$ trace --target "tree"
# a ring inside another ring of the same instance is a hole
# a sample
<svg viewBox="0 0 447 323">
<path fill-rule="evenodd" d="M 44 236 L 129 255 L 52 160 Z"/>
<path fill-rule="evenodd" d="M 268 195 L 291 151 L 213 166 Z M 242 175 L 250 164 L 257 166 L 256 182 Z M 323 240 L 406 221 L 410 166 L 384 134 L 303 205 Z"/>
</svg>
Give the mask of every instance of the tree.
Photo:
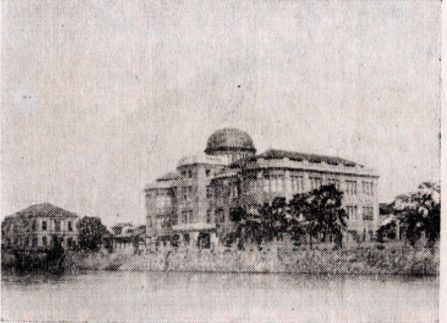
<svg viewBox="0 0 447 323">
<path fill-rule="evenodd" d="M 397 225 L 394 220 L 390 222 L 380 226 L 377 231 L 377 241 L 382 243 L 384 242 L 384 238 L 392 239 L 396 238 L 396 229 Z"/>
<path fill-rule="evenodd" d="M 236 222 L 236 227 L 234 231 L 230 233 L 228 239 L 231 243 L 237 240 L 238 242 L 238 248 L 242 250 L 244 249 L 245 242 L 256 242 L 259 246 L 262 242 L 262 229 L 261 216 L 258 210 L 258 207 L 252 207 L 247 210 L 240 206 L 234 208 L 230 210 L 230 217 L 232 221 Z"/>
<path fill-rule="evenodd" d="M 342 247 L 342 240 L 343 232 L 346 226 L 346 222 L 347 216 L 346 212 L 342 207 L 342 203 L 343 193 L 336 188 L 334 184 L 320 187 L 309 192 L 295 195 L 290 203 L 292 218 L 291 224 L 293 225 L 292 234 L 296 238 L 302 235 L 303 231 L 307 233 L 309 237 L 310 247 L 312 248 L 314 237 L 321 237 L 321 241 L 326 241 L 328 236 L 332 242 L 334 238 L 337 246 Z"/>
<path fill-rule="evenodd" d="M 240 206 L 230 210 L 230 217 L 233 222 L 236 222 L 235 230 L 229 234 L 230 243 L 238 240 L 238 248 L 242 249 L 246 241 L 256 242 L 259 246 L 262 242 L 269 242 L 283 238 L 283 234 L 289 234 L 294 241 L 298 242 L 306 233 L 309 237 L 310 246 L 312 249 L 313 239 L 319 237 L 325 242 L 329 236 L 331 242 L 334 240 L 337 246 L 342 247 L 342 240 L 343 232 L 346 226 L 347 215 L 342 206 L 343 193 L 336 188 L 335 185 L 327 185 L 309 192 L 297 194 L 287 203 L 285 197 L 275 197 L 271 203 L 246 209 Z"/>
<path fill-rule="evenodd" d="M 425 182 L 418 186 L 418 191 L 407 194 L 399 195 L 393 202 L 393 208 L 397 216 L 401 222 L 406 232 L 406 237 L 412 246 L 421 238 L 422 234 L 425 234 L 428 246 L 431 248 L 440 236 L 440 210 L 441 206 L 440 197 L 440 187 L 439 183 Z"/>
<path fill-rule="evenodd" d="M 312 245 L 312 237 L 316 232 L 315 228 L 316 228 L 314 219 L 312 215 L 308 210 L 307 200 L 309 196 L 309 193 L 303 193 L 299 194 L 295 194 L 289 202 L 289 212 L 286 217 L 287 225 L 287 231 L 290 235 L 292 240 L 297 244 L 306 233 L 310 238 L 310 242 Z"/>
<path fill-rule="evenodd" d="M 237 240 L 239 249 L 244 249 L 244 242 L 254 242 L 260 245 L 264 242 L 272 242 L 270 241 L 281 239 L 284 233 L 287 233 L 288 220 L 287 218 L 289 206 L 284 197 L 277 197 L 273 199 L 272 203 L 266 203 L 261 206 L 257 205 L 249 207 L 247 210 L 240 206 L 230 209 L 230 219 L 234 222 L 236 222 L 235 230 L 229 234 L 229 239 L 231 243 Z"/>
<path fill-rule="evenodd" d="M 62 266 L 65 255 L 64 249 L 62 245 L 63 240 L 63 236 L 53 235 L 51 236 L 52 242 L 51 244 L 52 246 L 47 252 L 45 263 L 48 270 L 59 270 L 63 269 Z"/>
<path fill-rule="evenodd" d="M 83 250 L 95 251 L 99 250 L 102 244 L 102 240 L 104 236 L 108 233 L 107 229 L 102 223 L 100 217 L 91 217 L 85 216 L 79 220 L 77 224 L 79 235 L 79 247 Z"/>
<path fill-rule="evenodd" d="M 261 224 L 262 235 L 263 241 L 268 242 L 282 238 L 283 234 L 287 231 L 287 215 L 289 212 L 289 208 L 287 203 L 285 197 L 275 197 L 271 204 L 266 203 L 261 207 L 259 209 Z"/>
<path fill-rule="evenodd" d="M 319 203 L 318 211 L 319 211 L 322 218 L 321 224 L 320 225 L 324 242 L 330 236 L 331 243 L 335 237 L 336 246 L 342 247 L 342 240 L 343 232 L 346 227 L 347 214 L 342 205 L 343 192 L 339 191 L 334 184 L 323 186 L 314 193 Z"/>
</svg>

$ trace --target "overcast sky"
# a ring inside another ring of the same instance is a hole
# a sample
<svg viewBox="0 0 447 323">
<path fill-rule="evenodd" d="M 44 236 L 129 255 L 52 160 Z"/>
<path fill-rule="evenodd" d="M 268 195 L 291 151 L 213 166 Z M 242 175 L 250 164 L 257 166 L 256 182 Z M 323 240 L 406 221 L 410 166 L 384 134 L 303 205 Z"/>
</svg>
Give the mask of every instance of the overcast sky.
<svg viewBox="0 0 447 323">
<path fill-rule="evenodd" d="M 173 168 L 182 156 L 203 151 L 208 136 L 216 129 L 228 126 L 237 127 L 250 133 L 258 150 L 277 148 L 342 156 L 375 168 L 380 175 L 379 198 L 387 202 L 397 194 L 415 189 L 421 181 L 439 179 L 440 55 L 440 1 L 221 1 L 189 1 L 160 4 L 143 1 L 27 1 L 3 1 L 2 63 L 3 75 L 2 110 L 2 217 L 34 203 L 49 202 L 83 215 L 100 216 L 108 224 L 124 220 L 145 223 L 143 187 L 150 181 Z"/>
</svg>

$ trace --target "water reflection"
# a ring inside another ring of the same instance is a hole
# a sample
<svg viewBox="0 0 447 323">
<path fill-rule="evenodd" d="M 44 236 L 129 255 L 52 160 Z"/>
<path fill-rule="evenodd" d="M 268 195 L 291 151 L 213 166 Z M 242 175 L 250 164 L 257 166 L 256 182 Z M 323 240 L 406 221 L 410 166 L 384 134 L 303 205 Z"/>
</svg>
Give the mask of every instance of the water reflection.
<svg viewBox="0 0 447 323">
<path fill-rule="evenodd" d="M 436 321 L 438 314 L 438 290 L 439 282 L 437 278 L 384 277 L 366 276 L 335 276 L 197 273 L 97 272 L 84 272 L 73 275 L 24 274 L 4 273 L 2 277 L 2 320 L 48 320 L 155 321 L 165 320 L 174 321 L 244 321 L 248 320 L 257 321 L 398 321 L 427 322 Z"/>
</svg>

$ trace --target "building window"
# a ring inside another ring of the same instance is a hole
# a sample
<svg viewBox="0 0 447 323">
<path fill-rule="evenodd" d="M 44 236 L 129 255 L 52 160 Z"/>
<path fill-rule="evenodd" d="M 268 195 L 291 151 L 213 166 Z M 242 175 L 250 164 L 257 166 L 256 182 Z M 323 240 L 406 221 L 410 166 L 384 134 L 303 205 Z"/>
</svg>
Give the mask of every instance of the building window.
<svg viewBox="0 0 447 323">
<path fill-rule="evenodd" d="M 351 220 L 357 220 L 358 218 L 358 206 L 354 205 L 356 206 L 347 206 L 347 210 L 348 218 Z"/>
<path fill-rule="evenodd" d="M 233 198 L 234 198 L 238 197 L 239 193 L 238 187 L 236 183 L 234 183 L 230 185 L 230 197 Z"/>
<path fill-rule="evenodd" d="M 67 237 L 67 244 L 69 248 L 70 246 L 70 249 L 73 245 L 73 238 L 69 237 L 68 239 Z"/>
<path fill-rule="evenodd" d="M 264 191 L 267 192 L 283 192 L 284 190 L 284 179 L 282 175 L 267 175 L 264 179 Z"/>
<path fill-rule="evenodd" d="M 33 247 L 37 247 L 38 241 L 37 242 L 37 237 L 33 237 L 32 241 L 32 245 Z"/>
<path fill-rule="evenodd" d="M 172 216 L 172 223 L 173 225 L 177 225 L 178 223 L 178 215 L 175 213 L 173 213 Z"/>
<path fill-rule="evenodd" d="M 212 174 L 211 173 L 210 169 L 206 169 L 205 171 L 206 177 L 208 177 Z"/>
<path fill-rule="evenodd" d="M 270 192 L 277 192 L 277 186 L 276 177 L 274 176 L 270 176 L 269 179 L 270 189 L 269 187 Z"/>
<path fill-rule="evenodd" d="M 273 175 L 275 176 L 270 176 L 270 182 L 271 192 L 280 192 L 284 191 L 284 184 L 283 177 L 280 175 Z"/>
<path fill-rule="evenodd" d="M 32 230 L 35 231 L 37 227 L 36 220 L 33 220 L 32 225 Z"/>
<path fill-rule="evenodd" d="M 222 190 L 223 192 L 222 186 L 217 186 L 215 190 L 215 192 L 216 198 L 220 198 L 222 195 Z"/>
<path fill-rule="evenodd" d="M 192 187 L 190 186 L 188 187 L 183 187 L 182 193 L 182 197 L 183 201 L 190 201 L 192 196 Z"/>
<path fill-rule="evenodd" d="M 54 221 L 55 225 L 55 231 L 61 231 L 61 221 L 57 220 Z"/>
<path fill-rule="evenodd" d="M 338 191 L 339 189 L 340 191 L 340 180 L 336 178 L 328 178 L 327 181 L 328 185 L 334 185 Z"/>
<path fill-rule="evenodd" d="M 68 231 L 71 232 L 73 231 L 72 222 L 70 221 L 68 221 Z"/>
<path fill-rule="evenodd" d="M 195 215 L 192 210 L 186 210 L 182 211 L 182 223 L 184 224 L 191 223 L 195 223 L 197 220 L 195 216 Z"/>
<path fill-rule="evenodd" d="M 160 208 L 170 206 L 171 204 L 171 200 L 170 196 L 166 193 L 164 192 L 162 192 L 158 194 L 156 200 L 156 206 Z"/>
<path fill-rule="evenodd" d="M 247 192 L 255 192 L 257 187 L 257 183 L 256 179 L 252 178 L 253 179 L 248 179 L 247 182 Z"/>
<path fill-rule="evenodd" d="M 213 195 L 213 193 L 212 186 L 208 185 L 206 188 L 206 195 L 207 199 L 212 199 Z"/>
<path fill-rule="evenodd" d="M 348 181 L 350 180 L 346 181 L 346 190 L 347 194 L 348 194 L 352 195 L 357 194 L 357 182 L 355 181 Z"/>
<path fill-rule="evenodd" d="M 206 213 L 206 221 L 207 223 L 211 223 L 212 211 L 211 209 L 208 209 Z"/>
<path fill-rule="evenodd" d="M 42 231 L 46 231 L 47 229 L 47 221 L 43 220 L 45 221 L 42 221 Z"/>
<path fill-rule="evenodd" d="M 310 186 L 312 190 L 317 189 L 319 189 L 322 185 L 322 178 L 320 177 L 310 177 Z"/>
<path fill-rule="evenodd" d="M 188 223 L 188 211 L 182 211 L 182 223 L 184 224 Z"/>
<path fill-rule="evenodd" d="M 193 174 L 192 175 L 192 170 L 189 170 L 188 173 L 188 177 L 191 178 L 192 178 Z"/>
<path fill-rule="evenodd" d="M 48 237 L 44 236 L 42 238 L 42 244 L 43 246 L 47 246 L 48 242 L 47 238 Z"/>
<path fill-rule="evenodd" d="M 364 181 L 362 183 L 362 189 L 363 193 L 367 195 L 372 196 L 374 195 L 374 187 L 372 182 Z"/>
<path fill-rule="evenodd" d="M 225 218 L 224 211 L 223 209 L 217 209 L 216 212 L 216 218 L 218 223 L 223 223 L 225 222 Z"/>
<path fill-rule="evenodd" d="M 185 245 L 189 245 L 190 243 L 190 237 L 188 233 L 185 233 L 183 236 Z"/>
<path fill-rule="evenodd" d="M 270 182 L 268 177 L 265 177 L 263 183 L 264 184 L 263 187 L 264 192 L 269 192 L 270 190 Z"/>
<path fill-rule="evenodd" d="M 365 207 L 363 207 L 363 220 L 372 221 L 373 219 L 373 207 L 367 206 Z"/>
<path fill-rule="evenodd" d="M 291 181 L 291 189 L 292 193 L 299 193 L 304 191 L 304 181 L 302 176 L 300 176 L 292 175 L 290 179 Z"/>
<path fill-rule="evenodd" d="M 190 211 L 189 209 L 188 214 L 189 223 L 196 223 L 198 222 L 198 218 L 195 213 L 191 210 Z"/>
</svg>

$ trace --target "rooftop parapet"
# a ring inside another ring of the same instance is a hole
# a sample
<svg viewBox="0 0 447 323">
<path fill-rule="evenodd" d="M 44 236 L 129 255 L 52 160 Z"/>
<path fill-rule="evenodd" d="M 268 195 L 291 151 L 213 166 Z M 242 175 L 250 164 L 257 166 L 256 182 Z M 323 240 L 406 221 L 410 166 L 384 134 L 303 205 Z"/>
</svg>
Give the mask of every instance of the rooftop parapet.
<svg viewBox="0 0 447 323">
<path fill-rule="evenodd" d="M 176 186 L 176 181 L 156 181 L 158 182 L 153 182 L 146 185 L 145 187 L 145 191 L 149 190 L 160 189 L 168 189 Z"/>
<path fill-rule="evenodd" d="M 265 168 L 283 168 L 300 169 L 312 171 L 330 172 L 350 174 L 365 175 L 379 177 L 375 170 L 371 168 L 367 168 L 363 165 L 340 157 L 328 156 L 280 150 L 272 149 L 260 154 L 243 159 L 232 164 L 231 167 L 240 167 L 248 169 Z"/>
</svg>

